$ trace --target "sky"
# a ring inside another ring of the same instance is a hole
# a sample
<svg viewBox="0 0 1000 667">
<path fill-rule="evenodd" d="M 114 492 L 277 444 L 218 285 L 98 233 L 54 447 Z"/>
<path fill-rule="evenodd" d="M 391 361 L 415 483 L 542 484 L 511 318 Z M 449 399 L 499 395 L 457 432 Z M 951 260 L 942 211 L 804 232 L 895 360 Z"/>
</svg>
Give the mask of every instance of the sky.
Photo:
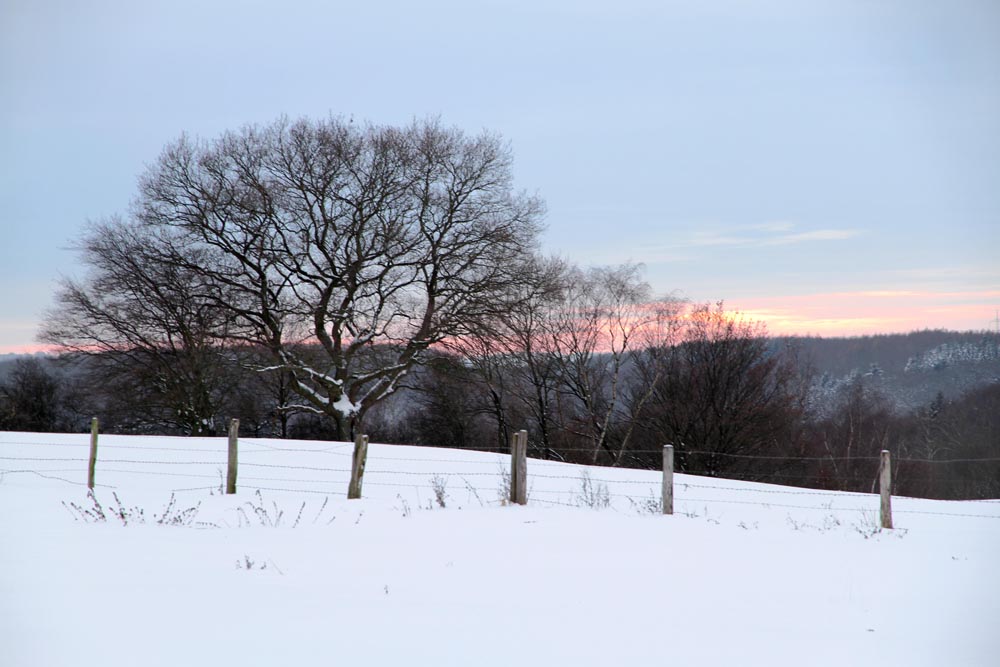
<svg viewBox="0 0 1000 667">
<path fill-rule="evenodd" d="M 494 130 L 511 142 L 517 186 L 540 194 L 548 203 L 543 250 L 586 265 L 640 262 L 656 292 L 725 304 L 763 322 L 776 334 L 854 335 L 939 327 L 962 330 L 994 328 L 1000 301 L 1000 7 L 995 1 L 849 0 L 506 1 L 338 2 L 0 0 L 0 353 L 29 349 L 60 277 L 83 276 L 74 245 L 87 222 L 127 211 L 141 173 L 182 132 L 210 139 L 247 124 L 334 114 L 394 125 L 430 115 L 471 132 Z"/>
</svg>

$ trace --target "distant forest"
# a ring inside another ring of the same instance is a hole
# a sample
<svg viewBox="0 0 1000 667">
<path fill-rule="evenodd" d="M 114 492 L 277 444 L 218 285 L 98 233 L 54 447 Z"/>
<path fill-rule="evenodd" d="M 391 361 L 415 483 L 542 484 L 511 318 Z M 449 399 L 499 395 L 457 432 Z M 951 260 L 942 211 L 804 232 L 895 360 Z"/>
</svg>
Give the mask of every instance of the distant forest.
<svg viewBox="0 0 1000 667">
<path fill-rule="evenodd" d="M 662 444 L 675 444 L 677 470 L 687 473 L 827 489 L 871 491 L 876 480 L 879 451 L 892 451 L 897 494 L 945 498 L 1000 498 L 1000 335 L 933 331 L 852 338 L 754 338 L 750 331 L 700 347 L 691 339 L 672 346 L 668 376 L 652 377 L 640 354 L 626 360 L 619 378 L 622 399 L 611 413 L 583 409 L 581 399 L 553 375 L 549 387 L 533 378 L 527 365 L 512 357 L 491 359 L 488 367 L 443 348 L 408 376 L 401 388 L 366 415 L 364 431 L 379 442 L 504 451 L 514 430 L 528 429 L 532 457 L 657 469 Z M 0 358 L 0 429 L 84 433 L 92 415 L 99 415 L 104 432 L 180 435 L 222 435 L 228 418 L 239 417 L 243 434 L 258 437 L 332 439 L 338 436 L 322 416 L 297 408 L 279 374 L 254 372 L 243 358 L 254 351 L 219 348 L 202 371 L 210 380 L 203 389 L 213 413 L 194 426 L 174 396 L 163 379 L 116 372 L 105 355 L 28 356 Z M 598 450 L 588 429 L 595 414 L 607 418 L 605 438 Z M 548 416 L 539 419 L 539 384 L 553 392 Z M 607 369 L 613 359 L 600 353 L 587 362 L 594 369 Z"/>
</svg>

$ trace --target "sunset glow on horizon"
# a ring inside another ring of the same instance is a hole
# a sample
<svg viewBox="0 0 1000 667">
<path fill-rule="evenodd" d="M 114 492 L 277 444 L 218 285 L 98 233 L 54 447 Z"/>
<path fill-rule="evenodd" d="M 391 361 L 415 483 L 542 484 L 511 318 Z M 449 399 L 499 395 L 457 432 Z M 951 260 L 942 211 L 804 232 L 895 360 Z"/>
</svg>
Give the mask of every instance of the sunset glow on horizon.
<svg viewBox="0 0 1000 667">
<path fill-rule="evenodd" d="M 959 331 L 985 331 L 995 329 L 997 313 L 1000 309 L 1000 291 L 939 292 L 895 290 L 874 290 L 870 291 L 822 293 L 789 296 L 740 299 L 724 302 L 725 311 L 748 321 L 765 324 L 768 336 L 799 336 L 844 337 L 887 334 L 901 334 L 928 329 L 941 329 Z M 15 354 L 58 353 L 56 346 L 40 344 L 0 344 L 0 355 Z"/>
<path fill-rule="evenodd" d="M 959 292 L 899 291 L 880 291 L 836 292 L 790 296 L 742 299 L 725 302 L 727 310 L 736 311 L 748 319 L 764 322 L 770 335 L 811 335 L 829 337 L 900 333 L 926 329 L 943 329 L 961 331 L 987 330 L 994 327 L 997 310 L 1000 306 L 1000 291 Z"/>
</svg>

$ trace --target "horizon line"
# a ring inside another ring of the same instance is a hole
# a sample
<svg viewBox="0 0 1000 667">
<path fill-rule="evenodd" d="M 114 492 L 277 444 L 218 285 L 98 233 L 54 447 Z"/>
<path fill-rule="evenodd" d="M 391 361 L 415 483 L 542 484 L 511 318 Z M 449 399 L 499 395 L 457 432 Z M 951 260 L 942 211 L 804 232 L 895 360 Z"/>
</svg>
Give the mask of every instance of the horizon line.
<svg viewBox="0 0 1000 667">
<path fill-rule="evenodd" d="M 922 333 L 934 332 L 961 335 L 1000 335 L 1000 331 L 993 330 L 988 328 L 974 329 L 962 329 L 939 326 L 928 326 L 909 330 L 875 331 L 859 333 L 844 333 L 780 332 L 766 331 L 765 338 L 770 339 L 793 338 L 834 339 L 850 339 L 914 335 Z M 34 344 L 32 345 L 16 345 L 0 346 L 0 357 L 46 356 L 57 357 L 72 351 L 61 349 L 57 346 Z M 746 311 L 726 311 L 739 315 L 745 315 Z M 750 321 L 767 323 L 752 317 Z"/>
</svg>

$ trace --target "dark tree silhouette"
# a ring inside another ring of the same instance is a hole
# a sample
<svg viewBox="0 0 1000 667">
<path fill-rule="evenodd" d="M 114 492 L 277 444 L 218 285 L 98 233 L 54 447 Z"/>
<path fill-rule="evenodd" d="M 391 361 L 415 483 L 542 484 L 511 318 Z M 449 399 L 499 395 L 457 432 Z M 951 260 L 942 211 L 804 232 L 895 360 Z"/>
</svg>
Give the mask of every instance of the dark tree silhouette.
<svg viewBox="0 0 1000 667">
<path fill-rule="evenodd" d="M 82 350 L 88 338 L 107 343 L 108 351 L 164 349 L 161 340 L 133 347 L 128 310 L 143 313 L 148 293 L 191 287 L 182 294 L 165 294 L 171 317 L 161 324 L 160 333 L 172 331 L 174 309 L 195 308 L 195 339 L 180 346 L 188 353 L 200 352 L 202 340 L 221 340 L 228 346 L 259 346 L 271 355 L 266 370 L 284 373 L 300 401 L 288 407 L 327 417 L 339 439 L 347 439 L 372 406 L 395 391 L 400 381 L 435 343 L 467 333 L 478 321 L 504 311 L 511 286 L 520 279 L 513 258 L 534 250 L 543 206 L 537 198 L 512 191 L 511 152 L 498 137 L 486 133 L 472 137 L 429 120 L 400 128 L 362 125 L 335 118 L 323 121 L 279 121 L 263 127 L 248 127 L 207 143 L 183 138 L 169 145 L 142 179 L 130 220 L 105 225 L 87 239 L 87 248 L 99 246 L 107 229 L 142 250 L 138 285 L 119 286 L 117 273 L 97 274 L 116 296 L 111 300 L 96 298 L 99 290 L 67 283 L 56 321 L 45 337 Z M 78 336 L 80 323 L 99 326 L 96 335 Z M 199 417 L 198 395 L 189 396 Z"/>
</svg>

